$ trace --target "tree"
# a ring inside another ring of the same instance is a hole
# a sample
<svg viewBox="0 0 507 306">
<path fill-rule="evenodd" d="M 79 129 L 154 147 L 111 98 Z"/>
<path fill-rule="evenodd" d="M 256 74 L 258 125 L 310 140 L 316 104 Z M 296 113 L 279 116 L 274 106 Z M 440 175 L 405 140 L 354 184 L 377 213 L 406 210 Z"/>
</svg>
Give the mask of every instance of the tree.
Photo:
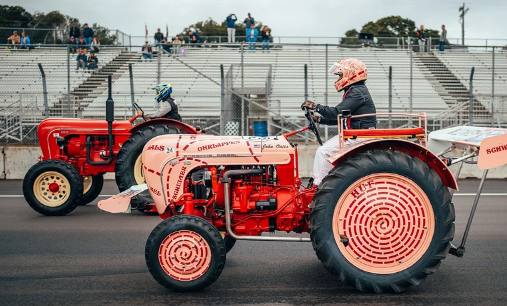
<svg viewBox="0 0 507 306">
<path fill-rule="evenodd" d="M 399 16 L 389 16 L 380 19 L 374 22 L 372 21 L 365 23 L 361 29 L 361 33 L 366 33 L 373 34 L 378 40 L 378 45 L 387 44 L 396 44 L 396 40 L 392 38 L 405 37 L 416 37 L 417 30 L 415 22 L 413 20 Z M 439 37 L 438 31 L 429 29 L 425 36 L 430 37 Z M 346 37 L 352 37 L 357 36 L 357 31 L 353 29 L 345 33 Z M 351 39 L 347 40 L 344 38 L 341 43 L 350 42 Z"/>
<path fill-rule="evenodd" d="M 67 43 L 70 28 L 73 22 L 79 27 L 81 27 L 79 20 L 74 17 L 62 14 L 58 11 L 52 11 L 48 13 L 38 12 L 32 15 L 23 8 L 19 6 L 14 6 L 0 5 L 0 27 L 10 27 L 19 28 L 18 33 L 25 31 L 30 38 L 32 43 Z M 116 35 L 110 35 L 110 30 L 94 22 L 93 27 L 95 35 L 103 45 L 112 44 L 116 41 Z M 12 30 L 0 30 L 0 37 L 7 37 L 12 34 Z"/>
<path fill-rule="evenodd" d="M 341 38 L 340 43 L 341 44 L 345 44 L 350 45 L 355 44 L 359 44 L 358 39 L 358 31 L 355 29 L 350 29 L 352 30 L 348 30 L 345 34 L 346 38 Z"/>
<path fill-rule="evenodd" d="M 110 30 L 108 28 L 98 25 L 100 24 L 94 23 L 92 27 L 93 31 L 94 31 L 94 35 L 99 41 L 102 45 L 111 45 L 115 43 L 116 41 L 116 35 L 112 34 L 110 34 Z"/>
</svg>

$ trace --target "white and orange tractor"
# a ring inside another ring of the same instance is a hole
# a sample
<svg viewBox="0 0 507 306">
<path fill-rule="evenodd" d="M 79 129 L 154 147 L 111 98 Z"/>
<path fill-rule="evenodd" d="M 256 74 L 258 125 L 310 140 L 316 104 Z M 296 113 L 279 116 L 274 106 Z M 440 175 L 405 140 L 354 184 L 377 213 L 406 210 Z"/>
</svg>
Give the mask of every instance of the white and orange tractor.
<svg viewBox="0 0 507 306">
<path fill-rule="evenodd" d="M 154 138 L 147 143 L 142 154 L 146 184 L 137 185 L 122 193 L 99 203 L 100 209 L 115 213 L 130 212 L 130 198 L 146 190 L 150 193 L 159 214 L 164 219 L 151 233 L 145 246 L 145 259 L 152 276 L 162 285 L 175 291 L 188 291 L 207 287 L 215 282 L 224 268 L 227 253 L 238 240 L 311 242 L 317 256 L 332 275 L 362 291 L 381 292 L 399 292 L 419 284 L 436 271 L 449 252 L 461 258 L 465 251 L 465 243 L 488 169 L 507 163 L 507 130 L 475 127 L 452 127 L 426 135 L 426 114 L 379 114 L 375 115 L 406 115 L 419 122 L 418 127 L 403 129 L 347 130 L 340 128 L 351 115 L 344 113 L 338 116 L 338 153 L 328 159 L 334 166 L 319 186 L 303 186 L 298 171 L 298 148 L 287 140 L 289 136 L 310 129 L 322 143 L 310 111 L 306 110 L 309 126 L 282 136 L 256 137 L 193 135 L 165 135 Z M 461 245 L 453 246 L 455 213 L 452 198 L 463 162 L 478 163 L 479 168 L 485 169 Z M 444 157 L 453 149 L 466 148 L 464 155 L 457 158 Z M 450 164 L 459 164 L 455 176 L 449 169 Z M 348 139 L 363 139 L 352 147 Z M 427 146 L 436 148 L 440 153 L 433 153 Z M 276 231 L 296 234 L 276 235 Z"/>
</svg>

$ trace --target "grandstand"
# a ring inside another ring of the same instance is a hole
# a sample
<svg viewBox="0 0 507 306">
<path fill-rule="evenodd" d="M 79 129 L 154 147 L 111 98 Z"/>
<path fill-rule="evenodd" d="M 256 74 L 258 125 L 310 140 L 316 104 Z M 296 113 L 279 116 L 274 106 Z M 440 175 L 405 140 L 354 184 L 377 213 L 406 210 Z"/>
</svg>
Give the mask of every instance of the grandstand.
<svg viewBox="0 0 507 306">
<path fill-rule="evenodd" d="M 127 51 L 125 47 L 103 47 L 99 55 L 99 71 L 93 74 L 75 71 L 75 55 L 71 55 L 68 62 L 66 48 L 38 48 L 27 52 L 23 50 L 0 50 L 0 106 L 3 111 L 0 139 L 16 130 L 12 139 L 17 140 L 21 137 L 19 127 L 25 125 L 34 128 L 44 117 L 42 77 L 37 64 L 41 63 L 45 70 L 50 114 L 56 116 L 103 118 L 107 94 L 106 77 L 112 74 L 116 117 L 125 118 L 132 115 L 131 81 L 127 67 L 132 64 L 134 100 L 149 112 L 157 107 L 152 87 L 160 81 L 171 83 L 182 115 L 189 123 L 216 127 L 226 115 L 228 121 L 239 121 L 243 110 L 244 120 L 260 118 L 304 123 L 300 106 L 305 97 L 304 65 L 307 65 L 307 98 L 321 104 L 337 105 L 343 95 L 337 94 L 333 86 L 336 77 L 328 73 L 329 66 L 339 58 L 356 57 L 367 65 L 369 75 L 367 84 L 379 112 L 388 112 L 389 67 L 392 67 L 392 112 L 426 112 L 436 128 L 467 122 L 470 68 L 475 65 L 474 102 L 474 117 L 479 116 L 481 125 L 492 123 L 491 106 L 492 53 L 460 51 L 462 52 L 430 53 L 420 56 L 407 49 L 342 48 L 338 46 L 274 45 L 269 53 L 241 51 L 225 45 L 187 49 L 187 53 L 176 58 L 163 54 L 152 61 L 142 61 L 140 51 Z M 495 109 L 500 113 L 499 121 L 505 122 L 507 89 L 507 56 L 499 51 L 495 59 Z M 225 94 L 222 100 L 221 64 L 223 65 Z M 248 102 L 242 107 L 240 102 L 242 94 Z M 72 111 L 67 112 L 67 104 L 70 99 Z M 69 89 L 66 82 L 70 83 L 70 98 L 67 93 Z"/>
</svg>

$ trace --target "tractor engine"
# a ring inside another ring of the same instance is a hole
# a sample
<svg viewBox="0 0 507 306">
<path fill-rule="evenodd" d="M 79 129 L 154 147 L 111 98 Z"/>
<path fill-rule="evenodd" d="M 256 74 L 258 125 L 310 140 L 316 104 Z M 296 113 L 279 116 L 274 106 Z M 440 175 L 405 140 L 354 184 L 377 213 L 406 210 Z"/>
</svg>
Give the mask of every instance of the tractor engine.
<svg viewBox="0 0 507 306">
<path fill-rule="evenodd" d="M 304 193 L 298 196 L 298 189 L 293 185 L 280 185 L 276 166 L 257 166 L 265 172 L 260 175 L 249 175 L 237 176 L 232 179 L 230 186 L 230 199 L 232 215 L 232 227 L 235 233 L 239 235 L 259 235 L 263 232 L 272 232 L 276 230 L 286 231 L 288 232 L 292 231 L 300 233 L 307 230 L 307 220 L 309 212 L 308 206 L 311 202 L 311 195 L 307 198 Z M 224 202 L 223 195 L 223 185 L 218 183 L 216 202 L 215 201 L 216 209 L 223 209 Z M 198 184 L 207 184 L 206 176 L 202 182 L 197 180 Z M 192 186 L 196 186 L 195 180 L 192 180 Z M 211 181 L 213 171 L 211 171 L 209 176 Z M 213 186 L 213 182 L 208 183 Z"/>
</svg>

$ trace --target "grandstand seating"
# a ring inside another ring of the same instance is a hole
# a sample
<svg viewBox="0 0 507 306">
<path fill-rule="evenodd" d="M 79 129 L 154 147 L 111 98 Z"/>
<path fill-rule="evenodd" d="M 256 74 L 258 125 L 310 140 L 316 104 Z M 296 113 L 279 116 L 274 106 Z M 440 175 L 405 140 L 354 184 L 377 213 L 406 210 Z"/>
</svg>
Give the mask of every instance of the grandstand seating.
<svg viewBox="0 0 507 306">
<path fill-rule="evenodd" d="M 42 101 L 43 95 L 43 89 L 41 73 L 37 64 L 41 63 L 45 71 L 48 95 L 50 106 L 58 102 L 62 97 L 67 94 L 67 53 L 66 49 L 59 48 L 55 49 L 45 48 L 39 48 L 28 51 L 24 50 L 0 50 L 0 88 L 2 89 L 0 93 L 0 107 L 22 100 L 25 102 L 32 102 L 34 97 Z M 76 55 L 70 54 L 70 82 L 71 90 L 80 84 L 90 75 L 82 70 L 76 73 L 75 68 L 75 59 Z M 99 59 L 99 68 L 103 66 L 117 55 L 121 51 L 118 49 L 113 49 L 103 48 L 97 56 Z"/>
<path fill-rule="evenodd" d="M 445 52 L 435 54 L 461 81 L 468 90 L 470 89 L 470 81 L 471 68 L 475 67 L 473 87 L 474 97 L 489 111 L 491 111 L 492 89 L 492 52 Z M 494 77 L 495 83 L 495 109 L 505 114 L 507 109 L 501 109 L 507 104 L 507 57 L 505 52 L 498 52 L 495 57 L 495 73 Z"/>
<path fill-rule="evenodd" d="M 304 64 L 308 64 L 308 98 L 318 103 L 325 103 L 326 86 L 328 93 L 328 105 L 335 105 L 340 102 L 341 94 L 337 94 L 333 86 L 336 77 L 327 73 L 328 65 L 341 58 L 355 57 L 365 62 L 368 68 L 369 78 L 367 83 L 375 103 L 380 111 L 387 111 L 388 103 L 388 68 L 393 65 L 393 112 L 409 112 L 409 69 L 410 57 L 408 51 L 372 51 L 357 49 L 335 49 L 329 48 L 327 63 L 324 49 L 272 49 L 270 53 L 252 52 L 244 51 L 244 91 L 253 93 L 265 86 L 270 68 L 272 77 L 270 103 L 283 116 L 301 116 L 300 105 L 304 99 Z M 171 83 L 174 88 L 174 95 L 180 106 L 182 117 L 220 117 L 220 65 L 223 64 L 225 73 L 232 69 L 234 91 L 241 92 L 241 53 L 236 49 L 216 49 L 196 48 L 188 50 L 187 55 L 173 58 L 165 56 L 161 58 L 161 81 Z M 414 82 L 413 91 L 413 112 L 427 112 L 434 115 L 447 110 L 448 106 L 422 74 L 421 69 L 414 64 L 413 71 Z M 149 89 L 157 83 L 157 58 L 150 62 L 135 62 L 133 66 L 134 84 L 136 95 L 136 102 L 143 107 L 151 109 L 157 106 L 153 99 L 154 92 Z M 128 75 L 123 75 L 114 83 L 115 102 L 119 105 L 130 106 L 130 81 Z M 106 98 L 106 92 L 95 99 L 85 111 L 84 115 L 92 117 L 99 114 Z"/>
</svg>

